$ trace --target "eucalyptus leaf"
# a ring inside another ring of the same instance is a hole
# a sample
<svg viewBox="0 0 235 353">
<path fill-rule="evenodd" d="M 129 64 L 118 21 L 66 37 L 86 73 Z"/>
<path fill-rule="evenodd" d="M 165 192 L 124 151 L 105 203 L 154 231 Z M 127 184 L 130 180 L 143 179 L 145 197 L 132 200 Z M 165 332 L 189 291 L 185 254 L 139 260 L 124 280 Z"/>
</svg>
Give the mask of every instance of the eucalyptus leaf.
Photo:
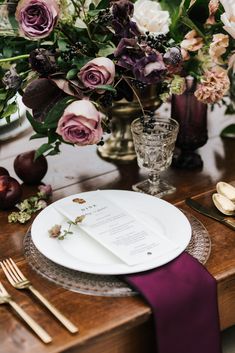
<svg viewBox="0 0 235 353">
<path fill-rule="evenodd" d="M 57 132 L 56 134 L 53 130 L 49 130 L 48 135 L 48 143 L 50 144 L 54 143 L 57 139 L 58 137 Z"/>
<path fill-rule="evenodd" d="M 1 118 L 5 118 L 9 117 L 13 114 L 16 113 L 18 108 L 16 103 L 12 103 L 8 105 L 7 106 L 5 110 L 1 116 Z"/>
<path fill-rule="evenodd" d="M 96 8 L 97 9 L 104 9 L 108 8 L 109 4 L 109 0 L 101 0 Z"/>
<path fill-rule="evenodd" d="M 57 151 L 53 149 L 54 150 L 52 150 L 45 155 L 47 156 L 53 156 L 58 154 L 58 151 Z"/>
<path fill-rule="evenodd" d="M 5 100 L 7 96 L 7 92 L 3 92 L 2 94 L 0 91 L 0 100 L 4 100 L 3 101 Z"/>
<path fill-rule="evenodd" d="M 181 18 L 181 22 L 183 23 L 191 29 L 196 31 L 204 40 L 205 38 L 205 37 L 201 30 L 198 27 L 188 16 L 182 16 Z"/>
<path fill-rule="evenodd" d="M 35 156 L 35 160 L 36 159 L 40 156 L 44 154 L 46 152 L 54 148 L 52 147 L 54 146 L 49 145 L 51 144 L 46 143 L 42 145 L 36 150 Z"/>
<path fill-rule="evenodd" d="M 231 124 L 229 125 L 221 131 L 220 136 L 222 137 L 231 138 L 235 138 L 235 124 Z"/>
<path fill-rule="evenodd" d="M 38 133 L 35 134 L 30 137 L 30 141 L 31 140 L 39 138 L 45 138 L 46 136 L 46 134 Z"/>
<path fill-rule="evenodd" d="M 89 10 L 88 15 L 92 17 L 94 17 L 101 11 L 99 10 Z"/>
<path fill-rule="evenodd" d="M 18 23 L 15 17 L 15 15 L 9 15 L 8 18 L 13 30 L 13 31 L 17 32 L 18 30 Z"/>
<path fill-rule="evenodd" d="M 63 52 L 68 50 L 68 43 L 67 41 L 63 39 L 59 39 L 57 42 L 58 44 L 59 50 Z"/>
<path fill-rule="evenodd" d="M 5 104 L 6 103 L 2 101 L 1 103 L 0 101 L 0 115 L 1 113 L 4 108 Z M 0 117 L 1 119 L 1 114 Z"/>
<path fill-rule="evenodd" d="M 45 134 L 47 133 L 47 129 L 45 127 L 43 123 L 41 123 L 34 119 L 32 115 L 27 111 L 26 112 L 26 116 L 34 130 L 37 132 L 35 133 L 41 134 Z"/>
<path fill-rule="evenodd" d="M 89 6 L 89 11 L 92 10 L 96 9 L 95 8 L 95 5 L 92 1 Z"/>
<path fill-rule="evenodd" d="M 87 28 L 87 26 L 85 22 L 83 21 L 82 21 L 78 16 L 75 22 L 75 27 L 83 29 Z"/>
<path fill-rule="evenodd" d="M 96 89 L 101 90 L 105 90 L 110 91 L 114 93 L 115 93 L 117 92 L 115 88 L 113 86 L 109 85 L 98 85 L 97 84 Z"/>
<path fill-rule="evenodd" d="M 116 49 L 115 45 L 113 43 L 109 42 L 110 43 L 102 44 L 100 47 L 98 54 L 100 56 L 106 57 L 112 54 L 113 54 Z"/>
<path fill-rule="evenodd" d="M 77 57 L 72 60 L 72 62 L 75 66 L 76 64 L 77 71 L 81 69 L 86 63 L 95 58 L 84 56 L 82 57 Z"/>
<path fill-rule="evenodd" d="M 66 79 L 70 80 L 76 77 L 78 70 L 77 68 L 72 68 L 74 69 L 69 70 L 66 76 Z"/>
<path fill-rule="evenodd" d="M 44 46 L 51 46 L 55 43 L 52 41 L 48 41 L 50 40 L 41 42 L 41 45 Z"/>
<path fill-rule="evenodd" d="M 13 53 L 12 48 L 6 47 L 3 48 L 3 53 L 4 57 L 9 58 L 13 56 Z"/>
</svg>

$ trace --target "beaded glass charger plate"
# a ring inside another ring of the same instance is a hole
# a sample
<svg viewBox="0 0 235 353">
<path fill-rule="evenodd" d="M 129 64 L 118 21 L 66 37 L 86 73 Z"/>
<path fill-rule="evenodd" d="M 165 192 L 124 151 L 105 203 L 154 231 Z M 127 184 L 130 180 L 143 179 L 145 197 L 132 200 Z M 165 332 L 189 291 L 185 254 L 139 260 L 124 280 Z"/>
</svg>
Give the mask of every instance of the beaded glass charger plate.
<svg viewBox="0 0 235 353">
<path fill-rule="evenodd" d="M 137 293 L 130 288 L 127 284 L 115 276 L 107 275 L 98 275 L 72 270 L 64 267 L 53 262 L 40 253 L 32 242 L 30 230 L 29 229 L 24 238 L 24 252 L 26 259 L 32 268 L 38 273 L 44 277 L 60 286 L 72 291 L 84 294 L 103 296 L 127 296 L 136 295 Z M 209 257 L 211 249 L 211 244 L 208 232 L 201 222 L 196 218 L 190 214 L 182 211 L 186 216 L 191 224 L 192 232 L 191 240 L 186 249 L 187 252 L 197 259 L 200 263 L 205 264 Z"/>
</svg>

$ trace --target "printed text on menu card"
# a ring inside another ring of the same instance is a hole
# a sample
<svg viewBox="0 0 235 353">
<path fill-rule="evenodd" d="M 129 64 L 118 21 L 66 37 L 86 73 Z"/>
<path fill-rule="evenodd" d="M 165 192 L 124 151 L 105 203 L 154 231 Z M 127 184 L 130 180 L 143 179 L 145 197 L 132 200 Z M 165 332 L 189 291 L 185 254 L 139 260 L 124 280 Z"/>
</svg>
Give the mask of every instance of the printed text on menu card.
<svg viewBox="0 0 235 353">
<path fill-rule="evenodd" d="M 81 204 L 68 200 L 57 203 L 55 208 L 62 214 L 73 222 L 78 216 L 85 215 L 85 219 L 79 226 L 91 237 L 118 257 L 127 264 L 131 266 L 150 261 L 157 257 L 162 257 L 167 253 L 173 251 L 177 246 L 165 237 L 151 229 L 128 212 L 109 200 L 97 193 L 85 198 L 85 202 Z"/>
</svg>

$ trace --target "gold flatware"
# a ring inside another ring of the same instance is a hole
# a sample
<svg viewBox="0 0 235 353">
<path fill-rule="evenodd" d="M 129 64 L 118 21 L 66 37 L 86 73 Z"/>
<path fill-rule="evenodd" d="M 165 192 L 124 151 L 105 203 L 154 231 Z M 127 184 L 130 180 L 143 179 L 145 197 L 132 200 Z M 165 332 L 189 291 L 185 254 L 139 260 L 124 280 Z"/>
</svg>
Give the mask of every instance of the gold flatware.
<svg viewBox="0 0 235 353">
<path fill-rule="evenodd" d="M 10 258 L 0 262 L 0 263 L 3 270 L 5 274 L 11 285 L 17 289 L 27 289 L 31 291 L 39 300 L 64 326 L 64 327 L 72 333 L 74 333 L 78 332 L 78 328 L 69 320 L 57 309 L 36 289 L 32 286 L 31 282 L 26 278 L 15 263 L 11 258 Z"/>
<path fill-rule="evenodd" d="M 46 331 L 29 316 L 12 298 L 9 294 L 4 287 L 0 281 L 0 304 L 9 304 L 17 313 L 28 325 L 38 336 L 44 343 L 49 343 L 53 340 L 52 339 Z"/>
</svg>

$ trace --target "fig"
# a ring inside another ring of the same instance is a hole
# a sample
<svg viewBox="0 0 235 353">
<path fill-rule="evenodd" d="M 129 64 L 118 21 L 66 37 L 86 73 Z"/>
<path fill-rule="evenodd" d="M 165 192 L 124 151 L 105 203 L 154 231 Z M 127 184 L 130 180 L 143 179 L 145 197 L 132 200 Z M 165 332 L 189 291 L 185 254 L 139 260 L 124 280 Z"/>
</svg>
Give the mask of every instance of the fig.
<svg viewBox="0 0 235 353">
<path fill-rule="evenodd" d="M 7 175 L 1 175 L 0 178 L 0 209 L 4 210 L 12 208 L 15 204 L 19 202 L 22 195 L 22 189 L 18 181 L 15 179 Z"/>
<path fill-rule="evenodd" d="M 32 150 L 27 152 L 20 154 L 15 158 L 14 163 L 14 168 L 15 172 L 20 179 L 26 184 L 28 184 L 32 185 L 37 184 L 42 180 L 46 173 L 48 168 L 47 160 L 46 159 L 43 155 L 39 156 L 35 161 L 34 159 L 36 150 Z"/>
<path fill-rule="evenodd" d="M 0 176 L 3 175 L 8 175 L 9 176 L 10 175 L 8 171 L 6 171 L 8 170 L 3 167 L 0 167 Z"/>
</svg>

